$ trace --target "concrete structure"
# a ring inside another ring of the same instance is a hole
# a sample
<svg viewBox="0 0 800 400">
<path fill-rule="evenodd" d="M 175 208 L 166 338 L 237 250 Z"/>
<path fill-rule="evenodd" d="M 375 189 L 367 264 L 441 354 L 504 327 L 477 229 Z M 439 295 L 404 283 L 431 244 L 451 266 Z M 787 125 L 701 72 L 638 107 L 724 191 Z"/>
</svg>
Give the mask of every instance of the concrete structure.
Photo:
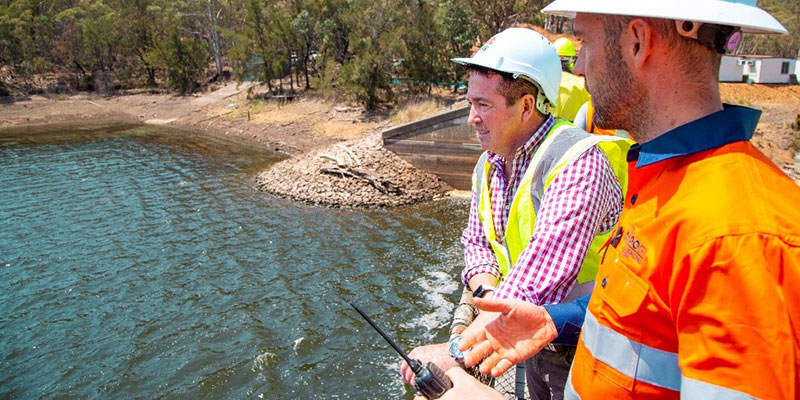
<svg viewBox="0 0 800 400">
<path fill-rule="evenodd" d="M 465 106 L 424 119 L 390 129 L 382 133 L 383 142 L 385 147 L 413 165 L 437 175 L 455 189 L 466 190 L 471 190 L 471 177 L 474 166 L 483 151 L 477 139 L 474 128 L 467 124 L 470 106 Z"/>
<path fill-rule="evenodd" d="M 722 58 L 719 74 L 719 81 L 724 82 L 771 83 L 796 83 L 800 66 L 797 59 L 753 55 L 731 56 L 727 55 Z"/>
</svg>

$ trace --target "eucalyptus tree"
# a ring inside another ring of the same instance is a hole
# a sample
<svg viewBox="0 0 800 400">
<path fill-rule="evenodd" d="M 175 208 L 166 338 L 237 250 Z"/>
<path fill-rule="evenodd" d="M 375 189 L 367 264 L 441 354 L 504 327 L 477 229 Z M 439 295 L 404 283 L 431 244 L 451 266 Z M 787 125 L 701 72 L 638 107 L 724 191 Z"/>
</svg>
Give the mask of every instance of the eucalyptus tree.
<svg viewBox="0 0 800 400">
<path fill-rule="evenodd" d="M 402 19 L 405 15 L 397 8 L 397 2 L 390 0 L 348 0 L 348 7 L 342 15 L 344 23 L 349 27 L 348 44 L 348 56 L 342 68 L 338 81 L 345 93 L 364 105 L 369 110 L 375 109 L 381 102 L 393 100 L 394 96 L 391 84 L 392 70 L 398 54 L 403 54 L 403 43 L 399 40 L 403 28 Z"/>
<path fill-rule="evenodd" d="M 472 22 L 471 15 L 462 5 L 460 0 L 443 0 L 439 8 L 437 17 L 442 31 L 440 45 L 444 50 L 444 57 L 447 59 L 444 66 L 448 79 L 452 80 L 454 93 L 458 90 L 458 83 L 463 75 L 463 68 L 449 61 L 450 58 L 467 56 L 472 53 L 473 47 L 481 45 L 480 34 L 480 28 L 478 24 Z"/>
<path fill-rule="evenodd" d="M 158 16 L 153 28 L 153 45 L 145 55 L 145 60 L 165 76 L 167 85 L 184 93 L 189 93 L 199 86 L 199 81 L 202 77 L 209 59 L 207 47 L 203 43 L 202 33 L 195 31 L 191 22 L 194 10 L 191 6 L 196 5 L 182 0 L 154 0 L 148 8 L 152 14 Z"/>
<path fill-rule="evenodd" d="M 50 72 L 56 68 L 53 43 L 57 35 L 54 18 L 57 13 L 64 9 L 72 6 L 73 1 L 4 0 L 0 4 L 0 62 L 5 65 L 13 66 L 20 73 L 27 75 L 37 73 Z"/>
<path fill-rule="evenodd" d="M 56 20 L 67 25 L 73 24 L 79 28 L 83 51 L 79 59 L 82 61 L 74 60 L 82 70 L 81 64 L 90 71 L 94 90 L 103 93 L 110 93 L 114 88 L 112 72 L 116 61 L 121 51 L 121 44 L 122 40 L 121 31 L 117 28 L 120 21 L 118 9 L 101 0 L 91 0 L 78 2 L 74 7 L 63 10 L 56 16 Z"/>
<path fill-rule="evenodd" d="M 433 86 L 445 79 L 447 60 L 443 25 L 438 17 L 439 3 L 435 0 L 406 0 L 396 3 L 402 16 L 400 20 L 401 26 L 399 30 L 403 53 L 395 56 L 400 58 L 393 62 L 396 68 L 393 72 L 406 79 L 406 84 L 412 93 L 424 92 L 430 94 Z"/>
<path fill-rule="evenodd" d="M 743 42 L 736 51 L 736 54 L 765 54 L 776 56 L 791 58 L 800 58 L 800 1 L 796 0 L 761 0 L 758 5 L 768 11 L 780 21 L 789 32 L 789 35 L 744 35 Z"/>
</svg>

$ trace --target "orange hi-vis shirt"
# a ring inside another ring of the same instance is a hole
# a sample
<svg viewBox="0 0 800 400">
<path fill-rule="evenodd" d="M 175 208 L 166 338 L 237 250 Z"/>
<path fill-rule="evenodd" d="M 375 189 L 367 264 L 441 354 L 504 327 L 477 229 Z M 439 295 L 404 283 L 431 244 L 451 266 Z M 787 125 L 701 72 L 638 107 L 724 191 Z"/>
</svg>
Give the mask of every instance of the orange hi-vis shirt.
<svg viewBox="0 0 800 400">
<path fill-rule="evenodd" d="M 726 105 L 726 109 L 677 128 L 649 142 L 634 146 L 629 154 L 629 187 L 618 227 L 605 250 L 588 306 L 567 388 L 565 398 L 598 399 L 731 399 L 735 398 L 800 399 L 800 188 L 749 142 L 761 111 Z"/>
</svg>

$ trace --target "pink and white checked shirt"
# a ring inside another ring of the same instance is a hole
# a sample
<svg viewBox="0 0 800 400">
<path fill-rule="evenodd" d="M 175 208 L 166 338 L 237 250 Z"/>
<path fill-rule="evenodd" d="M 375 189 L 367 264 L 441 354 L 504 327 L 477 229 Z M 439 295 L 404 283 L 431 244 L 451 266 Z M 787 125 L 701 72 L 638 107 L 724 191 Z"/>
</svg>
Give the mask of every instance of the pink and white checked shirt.
<svg viewBox="0 0 800 400">
<path fill-rule="evenodd" d="M 586 151 L 560 173 L 547 188 L 536 216 L 534 235 L 493 295 L 497 298 L 515 298 L 541 305 L 558 303 L 568 294 L 574 284 L 586 253 L 596 233 L 612 228 L 616 223 L 623 205 L 621 189 L 604 153 L 595 146 Z M 504 237 L 513 198 L 535 152 L 555 122 L 552 115 L 516 153 L 511 165 L 513 171 L 510 181 L 506 181 L 502 167 L 507 160 L 491 152 L 488 161 L 491 166 L 489 187 L 492 201 L 492 213 L 498 240 Z M 473 190 L 469 221 L 461 240 L 465 253 L 465 267 L 462 273 L 462 281 L 466 285 L 475 274 L 489 273 L 501 279 L 496 259 L 484 232 L 477 208 L 477 194 Z"/>
</svg>

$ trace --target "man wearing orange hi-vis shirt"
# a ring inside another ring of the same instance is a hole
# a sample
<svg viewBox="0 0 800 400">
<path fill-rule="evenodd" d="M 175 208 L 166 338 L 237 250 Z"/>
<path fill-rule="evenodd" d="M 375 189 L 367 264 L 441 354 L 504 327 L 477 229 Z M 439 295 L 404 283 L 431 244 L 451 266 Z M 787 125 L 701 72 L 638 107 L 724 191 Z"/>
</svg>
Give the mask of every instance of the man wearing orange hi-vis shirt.
<svg viewBox="0 0 800 400">
<path fill-rule="evenodd" d="M 800 188 L 750 142 L 761 111 L 721 104 L 717 76 L 721 54 L 734 49 L 744 33 L 786 33 L 784 27 L 752 0 L 556 0 L 544 9 L 545 13 L 575 18 L 575 34 L 584 41 L 579 57 L 586 57 L 586 80 L 593 90 L 594 122 L 602 128 L 620 128 L 631 132 L 638 144 L 629 150 L 628 189 L 617 229 L 600 252 L 602 258 L 592 295 L 573 302 L 543 307 L 515 300 L 475 299 L 478 308 L 501 314 L 485 326 L 466 329 L 460 346 L 467 366 L 480 363 L 482 372 L 495 375 L 540 351 L 548 342 L 565 343 L 578 339 L 576 354 L 564 394 L 567 399 L 800 399 Z M 455 369 L 447 372 L 455 385 L 442 399 L 502 398 Z"/>
</svg>

